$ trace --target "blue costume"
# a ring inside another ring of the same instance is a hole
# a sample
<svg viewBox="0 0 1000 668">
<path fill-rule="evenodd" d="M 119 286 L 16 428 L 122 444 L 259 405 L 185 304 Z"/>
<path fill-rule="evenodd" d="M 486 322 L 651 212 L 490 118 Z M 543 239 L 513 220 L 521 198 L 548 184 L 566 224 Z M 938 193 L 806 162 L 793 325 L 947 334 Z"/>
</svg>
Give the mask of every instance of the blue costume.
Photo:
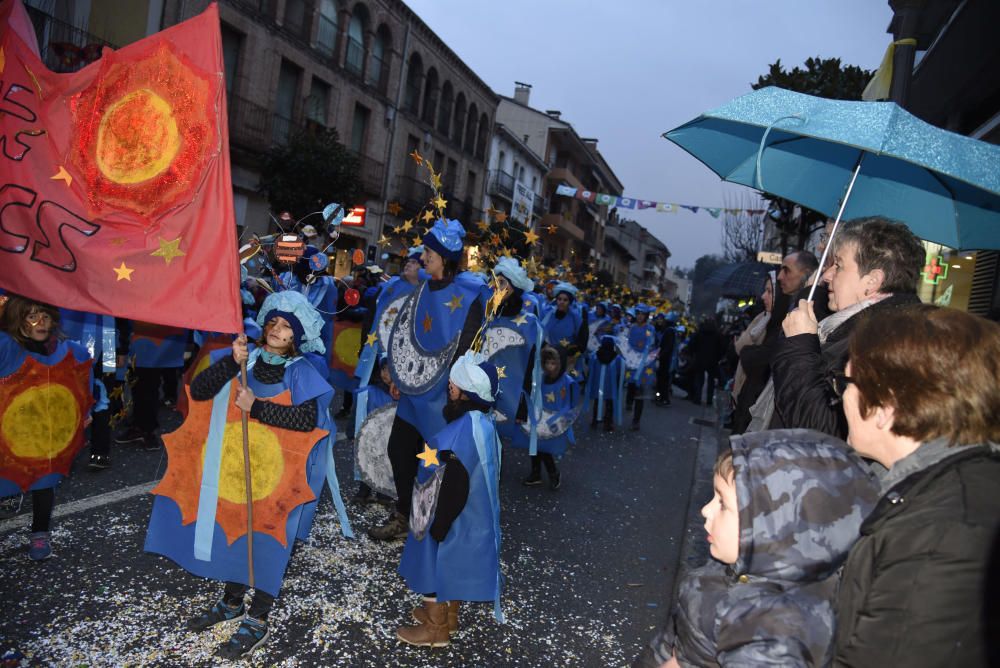
<svg viewBox="0 0 1000 668">
<path fill-rule="evenodd" d="M 542 403 L 542 412 L 538 426 L 538 452 L 550 454 L 558 458 L 563 456 L 569 445 L 576 444 L 572 426 L 576 419 L 582 406 L 582 397 L 578 383 L 568 373 L 564 373 L 552 383 L 543 382 L 541 387 Z M 527 438 L 521 441 L 513 440 L 511 443 L 512 447 L 521 448 L 527 447 Z"/>
<path fill-rule="evenodd" d="M 627 377 L 628 383 L 636 386 L 644 392 L 655 385 L 656 377 L 655 371 L 657 342 L 655 329 L 649 323 L 642 325 L 634 324 L 629 328 L 626 339 L 628 348 Z"/>
<path fill-rule="evenodd" d="M 621 356 L 616 354 L 614 358 L 608 363 L 602 363 L 596 353 L 590 355 L 586 394 L 588 400 L 596 401 L 596 410 L 593 417 L 594 424 L 605 418 L 606 401 L 612 402 L 612 416 L 616 424 L 622 425 L 622 402 L 624 398 L 625 368 L 624 362 Z"/>
</svg>

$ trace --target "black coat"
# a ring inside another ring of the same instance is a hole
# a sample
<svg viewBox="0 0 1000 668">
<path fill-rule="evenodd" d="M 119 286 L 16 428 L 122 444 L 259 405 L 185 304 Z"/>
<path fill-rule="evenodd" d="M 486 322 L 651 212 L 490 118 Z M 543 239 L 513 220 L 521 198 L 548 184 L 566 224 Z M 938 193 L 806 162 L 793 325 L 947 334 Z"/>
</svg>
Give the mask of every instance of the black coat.
<svg viewBox="0 0 1000 668">
<path fill-rule="evenodd" d="M 902 480 L 886 493 L 861 527 L 861 537 L 848 556 L 840 589 L 834 666 L 887 668 L 891 667 L 972 666 L 997 665 L 997 644 L 1000 640 L 1000 551 L 1000 454 L 985 446 L 975 446 L 958 452 Z"/>
<path fill-rule="evenodd" d="M 832 379 L 836 373 L 842 373 L 848 361 L 850 335 L 861 317 L 876 317 L 887 310 L 920 302 L 916 294 L 893 294 L 850 317 L 838 326 L 821 346 L 817 334 L 805 334 L 779 338 L 771 364 L 771 371 L 774 382 L 775 409 L 769 428 L 810 428 L 845 440 L 847 436 L 847 425 L 842 406 L 833 388 Z"/>
</svg>

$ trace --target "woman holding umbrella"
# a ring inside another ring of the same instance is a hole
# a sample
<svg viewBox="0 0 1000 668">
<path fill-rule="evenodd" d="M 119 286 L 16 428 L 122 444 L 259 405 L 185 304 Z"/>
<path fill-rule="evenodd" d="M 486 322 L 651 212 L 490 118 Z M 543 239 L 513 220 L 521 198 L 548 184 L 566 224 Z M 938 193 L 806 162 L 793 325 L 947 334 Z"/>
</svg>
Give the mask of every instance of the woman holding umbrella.
<svg viewBox="0 0 1000 668">
<path fill-rule="evenodd" d="M 786 338 L 779 343 L 771 364 L 774 395 L 774 411 L 769 428 L 810 428 L 842 438 L 847 436 L 847 425 L 842 407 L 838 404 L 829 379 L 846 366 L 849 337 L 863 310 L 876 317 L 903 305 L 918 303 L 916 287 L 925 258 L 925 252 L 919 241 L 906 226 L 877 216 L 850 222 L 834 239 L 830 254 L 834 261 L 822 276 L 829 286 L 829 306 L 834 313 L 820 322 L 816 321 L 810 301 L 800 300 L 798 309 L 786 315 L 782 325 Z"/>
</svg>

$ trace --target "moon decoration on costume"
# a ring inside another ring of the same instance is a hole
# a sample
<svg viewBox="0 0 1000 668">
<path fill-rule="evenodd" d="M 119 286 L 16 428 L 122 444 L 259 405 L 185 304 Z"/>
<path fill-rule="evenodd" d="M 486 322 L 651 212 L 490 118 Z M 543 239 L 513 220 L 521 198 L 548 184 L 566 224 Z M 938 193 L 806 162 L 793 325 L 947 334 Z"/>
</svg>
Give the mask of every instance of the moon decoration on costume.
<svg viewBox="0 0 1000 668">
<path fill-rule="evenodd" d="M 387 436 L 390 432 L 396 413 L 396 405 L 392 402 L 371 412 L 364 421 L 355 440 L 355 462 L 362 481 L 375 491 L 395 499 L 396 492 L 392 470 L 387 451 Z"/>
<path fill-rule="evenodd" d="M 578 407 L 565 416 L 561 416 L 557 411 L 542 410 L 542 414 L 537 426 L 537 430 L 538 438 L 543 440 L 555 438 L 565 433 L 574 423 L 580 411 Z M 526 422 L 520 425 L 522 429 L 525 433 L 530 434 L 530 424 Z"/>
<path fill-rule="evenodd" d="M 525 344 L 525 338 L 517 331 L 510 328 L 498 326 L 494 326 L 487 329 L 484 335 L 481 351 L 487 359 L 491 359 L 497 354 L 507 348 L 521 346 Z"/>
<path fill-rule="evenodd" d="M 450 363 L 459 344 L 460 332 L 438 352 L 431 352 L 424 349 L 416 339 L 414 324 L 417 304 L 426 286 L 426 281 L 416 293 L 409 294 L 398 316 L 391 332 L 388 347 L 391 374 L 393 380 L 401 392 L 408 394 L 421 394 L 433 386 L 449 371 Z"/>
<path fill-rule="evenodd" d="M 447 464 L 443 464 L 434 470 L 430 478 L 423 483 L 415 482 L 410 517 L 410 529 L 417 541 L 423 540 L 430 527 L 435 514 L 445 470 Z"/>
<path fill-rule="evenodd" d="M 378 336 L 380 341 L 385 342 L 389 341 L 393 326 L 396 320 L 396 316 L 401 312 L 408 295 L 403 295 L 390 302 L 390 303 L 382 314 L 378 326 Z"/>
<path fill-rule="evenodd" d="M 634 370 L 639 368 L 645 364 L 647 365 L 656 359 L 657 353 L 656 349 L 651 348 L 646 352 L 638 351 L 632 348 L 628 343 L 627 339 L 623 333 L 616 340 L 616 344 L 625 364 L 626 369 Z"/>
</svg>

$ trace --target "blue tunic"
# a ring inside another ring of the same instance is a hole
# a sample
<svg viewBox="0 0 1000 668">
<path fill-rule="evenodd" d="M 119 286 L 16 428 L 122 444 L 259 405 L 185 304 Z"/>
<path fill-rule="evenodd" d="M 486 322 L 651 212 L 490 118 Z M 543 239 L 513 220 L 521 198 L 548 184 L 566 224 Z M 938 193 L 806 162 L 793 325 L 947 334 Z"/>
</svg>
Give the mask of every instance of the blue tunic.
<svg viewBox="0 0 1000 668">
<path fill-rule="evenodd" d="M 144 549 L 168 557 L 193 574 L 211 579 L 248 584 L 247 535 L 242 536 L 229 545 L 222 529 L 216 521 L 211 541 L 211 555 L 209 561 L 195 558 L 196 522 L 182 526 L 180 508 L 174 500 L 166 496 L 156 495 L 154 502 Z M 255 587 L 277 597 L 295 540 L 303 540 L 308 537 L 327 470 L 327 437 L 323 436 L 312 448 L 306 462 L 306 477 L 316 500 L 296 506 L 289 514 L 286 524 L 286 542 L 284 546 L 267 533 L 253 532 Z M 315 398 L 318 407 L 316 427 L 334 432 L 335 428 L 327 410 L 333 389 L 322 380 L 311 364 L 300 357 L 286 364 L 284 377 L 280 383 L 264 385 L 248 372 L 248 385 L 259 398 L 273 397 L 288 389 L 294 406 Z M 224 349 L 211 353 L 212 363 L 232 352 Z M 212 402 L 221 400 L 218 395 Z"/>
<path fill-rule="evenodd" d="M 129 354 L 133 358 L 136 367 L 145 368 L 181 368 L 184 363 L 184 355 L 188 338 L 188 330 L 175 327 L 137 321 L 133 321 L 129 350 Z"/>
<path fill-rule="evenodd" d="M 637 365 L 629 365 L 626 374 L 628 383 L 633 384 L 642 389 L 654 387 L 656 380 L 655 368 L 656 358 L 655 350 L 656 346 L 655 329 L 649 324 L 644 325 L 632 325 L 628 331 L 627 342 L 634 356 L 640 360 Z"/>
<path fill-rule="evenodd" d="M 614 419 L 620 425 L 622 421 L 621 403 L 624 380 L 624 362 L 620 355 L 616 355 L 609 364 L 602 364 L 594 353 L 589 359 L 589 370 L 586 389 L 587 399 L 599 401 L 594 418 L 595 421 L 604 418 L 605 407 L 602 402 L 611 401 Z"/>
<path fill-rule="evenodd" d="M 578 383 L 567 372 L 551 383 L 543 382 L 541 387 L 542 405 L 542 419 L 540 424 L 537 445 L 538 451 L 551 454 L 556 457 L 562 457 L 569 446 L 576 443 L 572 426 L 582 406 L 582 397 Z M 548 438 L 545 432 L 546 423 L 555 423 L 561 421 L 569 421 L 569 425 L 562 433 Z M 511 447 L 524 449 L 528 447 L 528 439 L 512 439 L 510 443 Z"/>
<path fill-rule="evenodd" d="M 435 592 L 439 601 L 498 601 L 500 589 L 499 552 L 500 541 L 498 481 L 499 477 L 499 444 L 491 419 L 478 411 L 472 411 L 448 424 L 428 441 L 429 447 L 440 451 L 451 450 L 469 473 L 469 491 L 466 503 L 442 542 L 438 542 L 428 532 L 420 542 L 410 533 L 407 538 L 398 570 L 411 590 L 420 593 Z M 417 474 L 418 483 L 425 483 L 439 466 L 426 466 L 422 461 Z M 474 428 L 473 420 L 478 422 L 478 430 Z M 480 437 L 477 445 L 476 430 Z"/>
</svg>

